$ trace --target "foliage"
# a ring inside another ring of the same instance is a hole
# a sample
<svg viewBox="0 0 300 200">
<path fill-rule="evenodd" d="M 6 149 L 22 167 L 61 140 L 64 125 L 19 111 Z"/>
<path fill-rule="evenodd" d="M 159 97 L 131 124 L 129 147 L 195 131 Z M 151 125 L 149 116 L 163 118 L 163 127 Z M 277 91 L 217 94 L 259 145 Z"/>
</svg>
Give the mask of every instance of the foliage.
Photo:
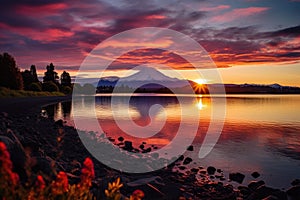
<svg viewBox="0 0 300 200">
<path fill-rule="evenodd" d="M 37 76 L 36 69 L 35 65 L 32 65 L 30 68 L 30 70 L 26 70 L 22 72 L 21 72 L 23 80 L 24 89 L 26 90 L 30 90 L 30 87 L 29 86 L 33 83 L 39 83 L 38 77 Z"/>
<path fill-rule="evenodd" d="M 51 81 L 46 81 L 48 82 L 44 82 L 42 85 L 42 87 L 43 91 L 54 92 L 58 92 L 59 90 L 58 86 L 53 82 Z"/>
<path fill-rule="evenodd" d="M 69 73 L 65 71 L 63 71 L 63 73 L 61 75 L 61 86 L 67 86 L 71 87 L 71 78 Z"/>
<path fill-rule="evenodd" d="M 13 167 L 10 157 L 10 155 L 6 147 L 5 143 L 0 141 L 0 195 L 2 199 L 9 200 L 17 199 L 34 200 L 71 200 L 75 199 L 80 200 L 92 200 L 96 199 L 91 192 L 90 189 L 91 188 L 93 179 L 95 178 L 94 165 L 90 158 L 86 158 L 84 162 L 81 171 L 80 182 L 76 184 L 70 185 L 68 179 L 68 175 L 63 171 L 58 172 L 55 179 L 48 184 L 44 179 L 42 175 L 37 175 L 35 179 L 34 184 L 26 183 L 24 187 L 20 182 L 18 174 L 12 171 Z M 120 177 L 114 182 L 108 184 L 108 189 L 104 191 L 107 198 L 105 199 L 110 200 L 120 200 L 122 196 L 120 192 L 120 188 L 124 185 L 120 183 Z M 127 200 L 140 200 L 144 197 L 144 193 L 140 190 L 135 190 L 129 198 L 124 198 Z M 31 187 L 26 187 L 26 185 L 31 185 Z"/>
<path fill-rule="evenodd" d="M 0 98 L 7 97 L 28 97 L 45 96 L 64 96 L 64 94 L 60 92 L 43 92 L 33 91 L 15 90 L 11 90 L 7 88 L 1 87 L 0 88 Z"/>
<path fill-rule="evenodd" d="M 43 82 L 47 82 L 52 81 L 54 83 L 58 83 L 59 76 L 58 78 L 57 72 L 55 72 L 55 67 L 52 62 L 51 64 L 50 62 L 50 65 L 47 65 L 46 70 L 45 74 L 44 72 Z"/>
<path fill-rule="evenodd" d="M 105 194 L 108 200 L 120 200 L 121 198 L 120 188 L 124 185 L 120 183 L 120 178 L 117 178 L 117 180 L 115 182 L 111 183 L 108 184 L 108 189 L 105 190 Z"/>
<path fill-rule="evenodd" d="M 23 82 L 21 74 L 17 66 L 16 65 L 15 59 L 10 55 L 7 53 L 3 53 L 5 54 L 0 54 L 0 86 L 6 87 L 11 89 L 15 89 L 20 90 L 18 89 L 23 89 Z"/>
<path fill-rule="evenodd" d="M 32 83 L 28 86 L 28 90 L 30 91 L 34 91 L 41 92 L 42 90 L 42 85 L 38 82 L 34 82 Z"/>
<path fill-rule="evenodd" d="M 61 92 L 63 92 L 65 94 L 71 94 L 72 92 L 72 88 L 68 86 L 63 86 L 61 90 Z"/>
</svg>

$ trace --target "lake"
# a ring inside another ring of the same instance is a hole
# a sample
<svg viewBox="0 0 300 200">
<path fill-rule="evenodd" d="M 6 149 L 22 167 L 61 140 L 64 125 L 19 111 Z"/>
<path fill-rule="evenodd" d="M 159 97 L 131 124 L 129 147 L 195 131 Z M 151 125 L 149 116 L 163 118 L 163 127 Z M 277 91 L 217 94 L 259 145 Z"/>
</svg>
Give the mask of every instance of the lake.
<svg viewBox="0 0 300 200">
<path fill-rule="evenodd" d="M 128 106 L 126 95 L 115 95 L 113 101 L 110 95 L 92 97 L 88 96 L 77 97 L 72 102 L 64 102 L 45 107 L 48 114 L 56 119 L 66 120 L 68 125 L 74 125 L 72 114 L 75 106 L 81 117 L 88 120 L 91 116 L 90 110 L 95 98 L 95 111 L 99 124 L 108 137 L 115 138 L 122 136 L 127 140 L 133 141 L 134 146 L 138 147 L 142 142 L 146 142 L 145 146 L 162 148 L 170 142 L 175 137 L 182 119 L 187 127 L 198 125 L 196 136 L 193 141 L 194 151 L 188 151 L 184 154 L 192 158 L 194 162 L 189 166 L 212 166 L 222 169 L 227 176 L 229 172 L 240 172 L 246 174 L 245 183 L 253 179 L 250 174 L 256 170 L 262 175 L 257 179 L 262 179 L 270 186 L 280 188 L 288 188 L 292 180 L 300 177 L 300 95 L 232 95 L 211 97 L 207 96 L 181 96 L 180 101 L 173 95 L 138 95 L 131 97 Z M 212 109 L 222 109 L 226 107 L 226 114 L 223 128 L 220 136 L 212 151 L 206 157 L 199 159 L 198 153 L 206 135 L 211 119 Z M 142 128 L 150 125 L 157 133 L 151 136 L 142 138 L 136 137 Z M 212 104 L 214 98 L 226 98 L 226 105 Z M 86 131 L 96 131 L 97 127 L 86 125 Z M 186 128 L 186 138 L 192 134 Z M 195 112 L 199 113 L 200 119 L 194 116 Z M 135 136 L 127 133 L 129 132 L 137 134 Z M 154 104 L 157 109 L 152 109 Z"/>
</svg>

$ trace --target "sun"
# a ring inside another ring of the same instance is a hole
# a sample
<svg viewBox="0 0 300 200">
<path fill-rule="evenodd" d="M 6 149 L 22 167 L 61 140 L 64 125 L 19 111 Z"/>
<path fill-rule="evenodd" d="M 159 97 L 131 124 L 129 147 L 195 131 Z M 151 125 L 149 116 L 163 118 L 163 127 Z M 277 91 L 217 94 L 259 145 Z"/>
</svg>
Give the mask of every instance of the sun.
<svg viewBox="0 0 300 200">
<path fill-rule="evenodd" d="M 198 79 L 194 80 L 197 84 L 202 85 L 202 84 L 206 84 L 208 82 L 204 79 Z"/>
</svg>

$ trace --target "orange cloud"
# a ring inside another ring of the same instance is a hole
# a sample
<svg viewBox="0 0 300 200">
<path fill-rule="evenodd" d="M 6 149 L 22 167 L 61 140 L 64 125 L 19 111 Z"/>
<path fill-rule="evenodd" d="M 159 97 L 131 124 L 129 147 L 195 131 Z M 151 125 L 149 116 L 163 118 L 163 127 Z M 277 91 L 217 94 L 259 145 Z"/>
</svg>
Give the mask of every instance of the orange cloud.
<svg viewBox="0 0 300 200">
<path fill-rule="evenodd" d="M 220 6 L 208 7 L 201 7 L 200 10 L 203 11 L 219 11 L 223 10 L 228 9 L 232 6 L 229 5 L 218 5 Z"/>
<path fill-rule="evenodd" d="M 54 13 L 58 13 L 58 12 L 63 10 L 67 8 L 68 6 L 67 4 L 63 3 L 53 3 L 55 4 L 51 4 L 36 6 L 29 6 L 25 5 L 19 6 L 17 7 L 17 11 L 19 14 L 28 15 L 34 15 L 49 14 L 53 15 Z"/>
<path fill-rule="evenodd" d="M 40 31 L 29 28 L 19 27 L 13 27 L 3 23 L 0 23 L 0 28 L 7 29 L 11 30 L 10 31 L 20 35 L 25 36 L 33 40 L 36 40 L 42 42 L 50 42 L 57 41 L 63 38 L 73 36 L 74 34 L 73 32 L 69 31 L 62 30 L 55 28 L 43 30 Z"/>
<path fill-rule="evenodd" d="M 163 19 L 167 18 L 163 15 L 148 15 L 150 16 L 146 16 L 145 19 L 149 20 L 154 19 Z"/>
</svg>

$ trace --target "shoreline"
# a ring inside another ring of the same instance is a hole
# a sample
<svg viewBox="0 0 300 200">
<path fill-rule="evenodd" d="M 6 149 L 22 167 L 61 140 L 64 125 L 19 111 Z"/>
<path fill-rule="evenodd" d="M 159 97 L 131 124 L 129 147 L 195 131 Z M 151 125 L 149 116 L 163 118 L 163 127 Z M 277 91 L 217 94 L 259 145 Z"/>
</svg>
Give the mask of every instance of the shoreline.
<svg viewBox="0 0 300 200">
<path fill-rule="evenodd" d="M 203 199 L 261 199 L 271 196 L 277 196 L 277 199 L 287 199 L 287 194 L 290 190 L 284 191 L 265 186 L 264 182 L 258 178 L 256 182 L 252 182 L 247 186 L 243 184 L 236 188 L 229 184 L 224 184 L 216 178 L 211 179 L 211 176 L 217 177 L 216 169 L 212 174 L 211 169 L 202 167 L 192 169 L 186 174 L 172 171 L 173 166 L 167 168 L 145 174 L 127 174 L 109 168 L 93 158 L 95 164 L 96 178 L 93 189 L 97 192 L 99 197 L 103 198 L 104 189 L 111 180 L 121 177 L 124 186 L 121 190 L 122 194 L 126 195 L 136 189 L 142 189 L 145 193 L 145 199 L 177 199 L 181 197 L 196 199 L 200 198 Z M 42 118 L 39 113 L 42 107 L 59 102 L 71 100 L 71 95 L 64 97 L 45 97 L 23 98 L 14 98 L 0 99 L 1 122 L 3 122 L 0 127 L 1 135 L 6 137 L 5 132 L 12 131 L 22 143 L 32 148 L 33 153 L 39 153 L 42 149 L 44 156 L 37 157 L 40 159 L 47 157 L 57 162 L 56 170 L 63 170 L 75 176 L 70 180 L 76 182 L 76 177 L 80 172 L 74 170 L 73 160 L 81 163 L 87 157 L 92 157 L 82 144 L 74 127 L 66 126 L 62 123 L 55 122 L 52 118 Z M 58 149 L 57 137 L 63 132 L 62 145 Z M 186 167 L 183 159 L 173 164 L 178 167 Z M 299 193 L 300 183 L 294 185 Z M 196 177 L 200 177 L 202 181 L 198 181 Z M 149 184 L 157 189 L 150 188 Z M 61 157 L 56 156 L 62 152 Z M 133 183 L 139 180 L 139 184 Z M 218 175 L 222 174 L 220 169 Z M 237 179 L 232 177 L 230 179 Z"/>
<path fill-rule="evenodd" d="M 0 98 L 0 111 L 2 112 L 6 112 L 10 115 L 11 115 L 28 114 L 26 113 L 32 114 L 38 112 L 38 109 L 41 109 L 41 107 L 45 106 L 59 102 L 71 100 L 73 96 L 69 95 L 67 96 L 56 96 L 36 97 L 22 97 L 20 98 L 16 97 Z"/>
</svg>

